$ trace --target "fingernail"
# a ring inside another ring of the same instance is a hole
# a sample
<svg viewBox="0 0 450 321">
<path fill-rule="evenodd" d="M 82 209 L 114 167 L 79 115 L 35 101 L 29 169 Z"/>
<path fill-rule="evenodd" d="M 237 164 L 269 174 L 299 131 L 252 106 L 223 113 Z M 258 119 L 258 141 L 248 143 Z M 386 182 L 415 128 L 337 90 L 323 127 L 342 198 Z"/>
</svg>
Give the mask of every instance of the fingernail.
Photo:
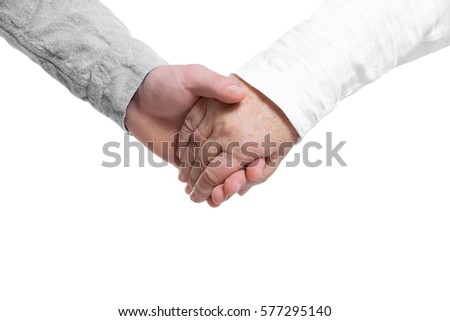
<svg viewBox="0 0 450 321">
<path fill-rule="evenodd" d="M 241 93 L 243 90 L 242 88 L 236 85 L 232 85 L 228 87 L 228 91 L 233 94 L 237 93 Z"/>
<path fill-rule="evenodd" d="M 194 194 L 192 194 L 191 197 L 190 197 L 193 202 L 198 203 L 198 197 Z"/>
<path fill-rule="evenodd" d="M 192 191 L 192 189 L 188 186 L 186 186 L 185 190 L 186 194 L 190 195 Z"/>
</svg>

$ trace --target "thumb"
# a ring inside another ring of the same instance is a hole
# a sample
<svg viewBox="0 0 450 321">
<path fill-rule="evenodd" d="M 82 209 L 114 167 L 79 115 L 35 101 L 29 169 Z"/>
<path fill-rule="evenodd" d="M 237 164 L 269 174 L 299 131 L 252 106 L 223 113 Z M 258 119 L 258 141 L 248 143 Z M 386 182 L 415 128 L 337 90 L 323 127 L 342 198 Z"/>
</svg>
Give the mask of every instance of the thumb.
<svg viewBox="0 0 450 321">
<path fill-rule="evenodd" d="M 182 75 L 182 82 L 186 89 L 190 90 L 194 95 L 199 96 L 216 99 L 224 103 L 231 104 L 238 103 L 245 99 L 246 91 L 230 78 L 223 76 L 200 65 L 188 65 Z"/>
</svg>

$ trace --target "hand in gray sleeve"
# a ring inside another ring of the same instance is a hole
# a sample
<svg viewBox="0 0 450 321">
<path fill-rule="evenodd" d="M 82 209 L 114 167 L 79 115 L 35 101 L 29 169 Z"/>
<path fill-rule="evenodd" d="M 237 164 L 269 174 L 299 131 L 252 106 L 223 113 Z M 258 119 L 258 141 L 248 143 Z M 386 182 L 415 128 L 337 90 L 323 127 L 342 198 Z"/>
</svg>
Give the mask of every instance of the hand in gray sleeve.
<svg viewBox="0 0 450 321">
<path fill-rule="evenodd" d="M 131 37 L 130 32 L 111 11 L 97 0 L 0 0 L 0 33 L 10 44 L 24 53 L 64 85 L 76 96 L 91 103 L 97 110 L 112 119 L 124 129 L 125 112 L 131 99 L 146 76 L 153 68 L 166 64 L 154 51 L 143 43 Z"/>
</svg>

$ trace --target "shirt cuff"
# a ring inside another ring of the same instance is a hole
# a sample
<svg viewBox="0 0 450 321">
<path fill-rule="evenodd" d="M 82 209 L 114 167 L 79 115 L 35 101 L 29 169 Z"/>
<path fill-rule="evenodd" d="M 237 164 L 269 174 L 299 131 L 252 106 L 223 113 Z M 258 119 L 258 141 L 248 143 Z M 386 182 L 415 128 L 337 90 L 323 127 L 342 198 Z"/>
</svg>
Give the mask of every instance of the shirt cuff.
<svg viewBox="0 0 450 321">
<path fill-rule="evenodd" d="M 342 77 L 342 59 L 327 42 L 328 27 L 312 28 L 310 22 L 304 22 L 287 33 L 269 48 L 261 53 L 235 72 L 240 77 L 272 100 L 285 114 L 297 131 L 301 139 L 326 115 L 334 109 L 340 97 L 340 83 L 347 81 L 347 77 Z"/>
<path fill-rule="evenodd" d="M 284 113 L 298 133 L 300 138 L 299 141 L 304 138 L 307 132 L 313 128 L 327 112 L 333 110 L 335 106 L 335 101 L 328 101 L 327 107 L 323 106 L 319 109 L 318 105 L 324 105 L 323 100 L 319 102 L 317 97 L 308 85 L 307 75 L 298 79 L 293 84 L 291 78 L 286 75 L 285 69 L 291 68 L 289 65 L 284 63 L 282 57 L 271 57 L 270 52 L 263 52 L 235 72 L 235 74 L 257 89 L 278 106 Z"/>
<path fill-rule="evenodd" d="M 88 101 L 99 111 L 117 123 L 126 132 L 125 121 L 126 110 L 135 93 L 149 72 L 159 66 L 168 64 L 163 59 L 156 54 L 153 50 L 143 43 L 133 38 L 130 38 L 119 44 L 114 45 L 110 48 L 101 61 L 93 70 L 88 88 Z"/>
<path fill-rule="evenodd" d="M 248 83 L 262 93 L 279 107 L 284 113 L 292 125 L 296 130 L 301 140 L 306 133 L 313 125 L 306 117 L 302 117 L 297 107 L 297 102 L 293 100 L 289 94 L 283 86 L 283 77 L 279 77 L 279 73 L 276 69 L 272 71 L 268 71 L 268 65 L 266 61 L 260 57 L 257 57 L 236 71 L 234 73 L 246 82 Z"/>
</svg>

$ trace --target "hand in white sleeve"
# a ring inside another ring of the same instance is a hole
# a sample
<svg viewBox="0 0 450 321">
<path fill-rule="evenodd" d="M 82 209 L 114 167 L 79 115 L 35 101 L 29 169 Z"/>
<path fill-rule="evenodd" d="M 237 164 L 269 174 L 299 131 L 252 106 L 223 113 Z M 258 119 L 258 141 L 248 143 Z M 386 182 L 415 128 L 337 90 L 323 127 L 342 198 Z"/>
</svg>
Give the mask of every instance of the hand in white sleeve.
<svg viewBox="0 0 450 321">
<path fill-rule="evenodd" d="M 450 45 L 450 1 L 446 0 L 327 0 L 310 19 L 296 26 L 265 51 L 261 53 L 237 71 L 236 74 L 271 100 L 282 110 L 295 128 L 301 138 L 318 122 L 326 115 L 334 109 L 339 101 L 398 66 Z M 214 203 L 218 205 L 236 192 L 244 193 L 252 186 L 269 178 L 263 174 L 255 181 L 250 180 L 262 173 L 260 163 L 257 173 L 252 173 L 256 167 L 247 168 L 247 175 L 241 170 L 230 176 L 226 182 L 232 182 L 233 187 L 224 195 L 221 184 L 225 181 L 198 182 L 204 189 L 212 192 Z"/>
</svg>

